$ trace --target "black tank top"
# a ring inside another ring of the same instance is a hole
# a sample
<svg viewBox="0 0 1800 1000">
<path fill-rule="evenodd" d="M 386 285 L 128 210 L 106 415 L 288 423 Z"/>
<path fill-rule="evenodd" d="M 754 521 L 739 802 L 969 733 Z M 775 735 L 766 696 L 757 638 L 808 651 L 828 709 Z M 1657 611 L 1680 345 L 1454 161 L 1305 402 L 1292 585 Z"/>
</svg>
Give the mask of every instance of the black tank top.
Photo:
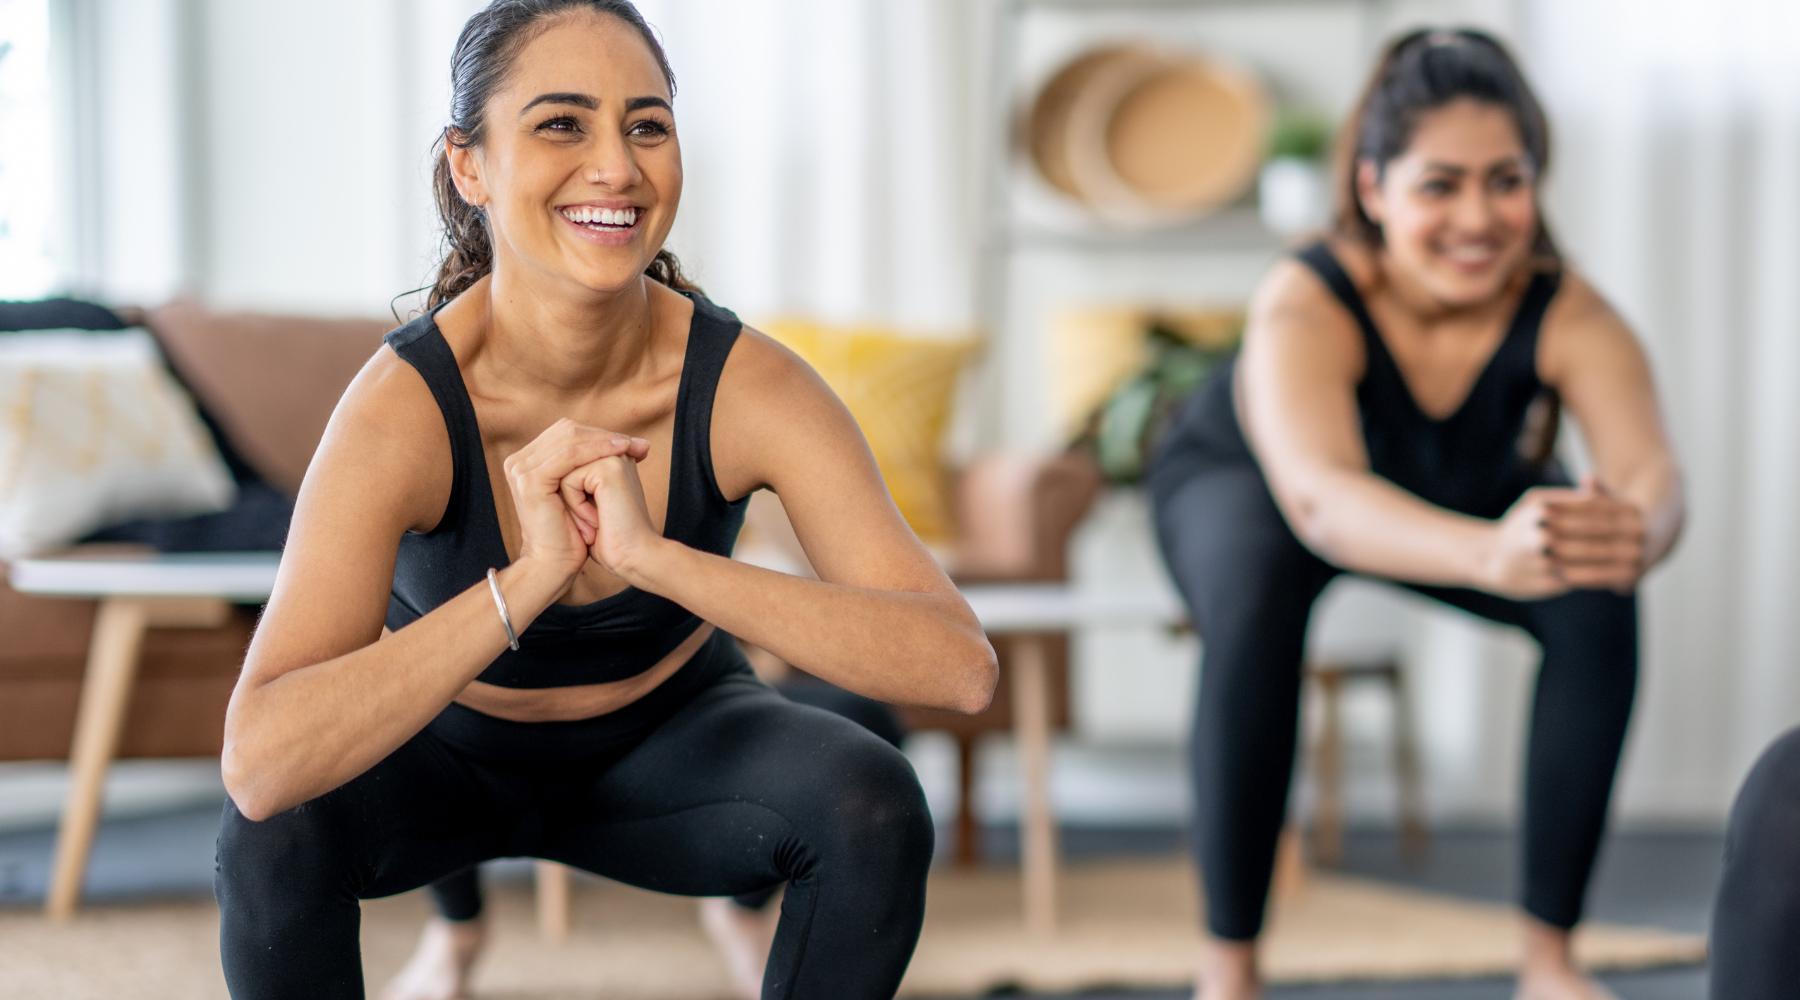
<svg viewBox="0 0 1800 1000">
<path fill-rule="evenodd" d="M 1524 489 L 1553 477 L 1552 471 L 1525 458 L 1520 445 L 1530 407 L 1546 389 L 1536 370 L 1537 343 L 1543 317 L 1561 282 L 1558 273 L 1540 272 L 1532 276 L 1502 340 L 1459 407 L 1445 418 L 1433 418 L 1419 407 L 1353 283 L 1326 245 L 1318 242 L 1297 253 L 1298 259 L 1316 273 L 1353 317 L 1361 333 L 1366 355 L 1365 373 L 1356 387 L 1356 400 L 1371 471 L 1438 506 L 1480 517 L 1500 517 Z M 1170 466 L 1160 476 L 1197 463 L 1254 461 L 1238 425 L 1233 400 L 1235 358 L 1221 366 L 1189 400 L 1159 448 L 1158 465 Z"/>
<path fill-rule="evenodd" d="M 386 334 L 385 343 L 421 373 L 442 411 L 450 436 L 453 471 L 452 491 L 441 522 L 429 532 L 408 532 L 401 538 L 386 623 L 395 631 L 484 579 L 487 569 L 508 564 L 474 408 L 453 354 L 434 321 L 434 310 Z M 630 587 L 609 597 L 580 606 L 552 603 L 519 637 L 520 650 L 504 650 L 477 678 L 483 682 L 513 688 L 544 688 L 615 681 L 640 674 L 660 661 L 704 623 L 697 616 L 668 599 Z M 663 536 L 703 551 L 729 557 L 742 524 L 747 497 L 728 502 L 717 486 L 711 459 L 710 432 L 713 402 L 721 371 L 742 327 L 735 315 L 692 293 L 694 308 L 675 404 L 668 497 Z"/>
</svg>

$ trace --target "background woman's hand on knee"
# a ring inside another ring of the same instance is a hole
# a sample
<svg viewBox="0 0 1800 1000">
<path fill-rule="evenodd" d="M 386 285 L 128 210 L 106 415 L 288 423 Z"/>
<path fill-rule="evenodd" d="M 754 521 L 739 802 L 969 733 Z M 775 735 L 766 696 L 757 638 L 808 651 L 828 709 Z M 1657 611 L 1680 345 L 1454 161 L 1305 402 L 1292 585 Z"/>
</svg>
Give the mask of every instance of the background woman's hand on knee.
<svg viewBox="0 0 1800 1000">
<path fill-rule="evenodd" d="M 599 512 L 583 492 L 581 471 L 604 459 L 641 459 L 648 451 L 646 440 L 583 425 L 566 418 L 555 423 L 502 463 L 520 526 L 521 538 L 516 563 L 541 567 L 542 573 L 555 574 L 564 586 L 574 578 L 590 554 L 590 546 L 598 536 Z"/>
<path fill-rule="evenodd" d="M 1647 567 L 1645 517 L 1635 505 L 1612 494 L 1594 476 L 1585 476 L 1575 498 L 1552 500 L 1547 506 L 1550 553 L 1561 575 L 1571 588 L 1608 588 L 1624 594 L 1634 590 Z"/>
<path fill-rule="evenodd" d="M 1487 557 L 1484 589 L 1504 597 L 1521 600 L 1543 599 L 1556 596 L 1571 588 L 1563 576 L 1552 552 L 1551 509 L 1555 503 L 1575 503 L 1581 494 L 1575 489 L 1541 487 L 1526 491 L 1494 526 Z"/>
<path fill-rule="evenodd" d="M 1644 516 L 1635 506 L 1612 495 L 1591 475 L 1577 488 L 1540 487 L 1526 491 L 1496 524 L 1487 563 L 1487 590 L 1509 598 L 1527 600 L 1551 598 L 1572 589 L 1607 588 L 1624 593 L 1634 589 L 1646 568 Z"/>
</svg>

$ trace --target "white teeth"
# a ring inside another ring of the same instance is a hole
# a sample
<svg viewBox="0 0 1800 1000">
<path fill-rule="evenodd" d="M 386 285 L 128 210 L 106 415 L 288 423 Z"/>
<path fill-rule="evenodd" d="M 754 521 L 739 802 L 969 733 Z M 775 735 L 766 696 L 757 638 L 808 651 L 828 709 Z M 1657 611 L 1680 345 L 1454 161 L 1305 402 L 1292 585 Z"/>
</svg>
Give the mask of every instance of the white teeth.
<svg viewBox="0 0 1800 1000">
<path fill-rule="evenodd" d="M 637 213 L 635 208 L 612 209 L 598 208 L 590 206 L 573 206 L 562 210 L 563 215 L 573 222 L 585 224 L 596 224 L 615 226 L 630 226 L 635 224 Z"/>
</svg>

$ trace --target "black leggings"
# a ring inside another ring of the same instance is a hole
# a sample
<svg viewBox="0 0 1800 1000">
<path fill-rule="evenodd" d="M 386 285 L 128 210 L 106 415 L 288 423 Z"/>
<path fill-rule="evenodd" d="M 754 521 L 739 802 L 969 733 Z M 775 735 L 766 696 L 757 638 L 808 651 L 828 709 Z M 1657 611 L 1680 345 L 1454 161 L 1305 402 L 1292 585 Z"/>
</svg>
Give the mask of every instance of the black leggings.
<svg viewBox="0 0 1800 1000">
<path fill-rule="evenodd" d="M 853 721 L 898 749 L 903 742 L 905 731 L 896 713 L 887 704 L 852 693 L 808 675 L 797 673 L 776 683 L 774 688 L 790 701 L 824 710 Z M 484 909 L 484 898 L 478 872 L 480 866 L 474 865 L 429 884 L 428 892 L 439 915 L 450 921 L 464 922 L 477 919 Z M 750 910 L 761 910 L 772 901 L 781 886 L 775 885 L 730 897 L 738 906 Z"/>
<path fill-rule="evenodd" d="M 1259 935 L 1295 758 L 1305 636 L 1314 600 L 1341 570 L 1322 561 L 1298 542 L 1275 505 L 1258 467 L 1241 461 L 1151 479 L 1160 548 L 1203 638 L 1201 680 L 1191 748 L 1197 827 L 1195 850 L 1203 878 L 1209 928 L 1219 938 L 1248 941 Z M 1543 655 L 1535 690 L 1526 766 L 1523 906 L 1532 916 L 1565 929 L 1576 924 L 1601 835 L 1636 686 L 1638 651 L 1636 598 L 1603 591 L 1576 591 L 1547 601 L 1519 602 L 1472 590 L 1411 586 L 1412 590 L 1497 622 L 1524 628 L 1540 645 Z"/>
<path fill-rule="evenodd" d="M 1753 767 L 1735 801 L 1727 828 L 1724 868 L 1713 915 L 1710 948 L 1710 996 L 1715 1000 L 1790 1000 L 1800 982 L 1800 832 L 1800 729 L 1793 729 L 1772 744 Z"/>
<path fill-rule="evenodd" d="M 261 822 L 250 822 L 227 802 L 218 843 L 216 878 L 224 975 L 234 998 L 362 998 L 358 900 L 404 892 L 493 857 L 526 856 L 553 860 L 653 891 L 696 896 L 732 895 L 788 883 L 764 981 L 764 998 L 891 998 L 900 982 L 921 928 L 934 831 L 917 778 L 903 755 L 853 722 L 785 699 L 753 677 L 729 638 L 720 634 L 690 664 L 645 698 L 609 716 L 569 723 L 514 723 L 453 706 L 375 767 L 336 790 Z"/>
</svg>

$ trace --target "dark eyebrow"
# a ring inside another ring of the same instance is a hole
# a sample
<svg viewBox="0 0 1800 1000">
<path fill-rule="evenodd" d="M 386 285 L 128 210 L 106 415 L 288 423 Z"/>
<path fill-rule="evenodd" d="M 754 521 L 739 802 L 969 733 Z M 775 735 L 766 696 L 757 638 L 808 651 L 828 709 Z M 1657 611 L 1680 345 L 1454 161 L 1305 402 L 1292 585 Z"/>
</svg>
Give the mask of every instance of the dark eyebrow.
<svg viewBox="0 0 1800 1000">
<path fill-rule="evenodd" d="M 553 92 L 539 95 L 524 105 L 520 112 L 521 117 L 532 108 L 540 104 L 550 103 L 574 105 L 589 110 L 596 110 L 600 104 L 597 99 L 589 95 L 569 92 Z"/>
<path fill-rule="evenodd" d="M 521 116 L 537 105 L 549 103 L 574 105 L 591 111 L 599 109 L 599 101 L 590 95 L 570 92 L 555 92 L 539 95 L 528 102 L 520 111 Z M 672 107 L 668 101 L 658 96 L 647 96 L 630 99 L 626 105 L 626 111 L 630 112 L 649 107 L 659 107 L 672 113 Z"/>
<path fill-rule="evenodd" d="M 1483 168 L 1479 168 L 1474 172 L 1491 174 L 1497 171 L 1512 169 L 1524 169 L 1529 160 L 1524 155 L 1512 155 L 1496 161 Z M 1472 171 L 1461 165 L 1435 161 L 1425 164 L 1424 172 L 1449 174 L 1458 177 L 1464 176 Z"/>
</svg>

